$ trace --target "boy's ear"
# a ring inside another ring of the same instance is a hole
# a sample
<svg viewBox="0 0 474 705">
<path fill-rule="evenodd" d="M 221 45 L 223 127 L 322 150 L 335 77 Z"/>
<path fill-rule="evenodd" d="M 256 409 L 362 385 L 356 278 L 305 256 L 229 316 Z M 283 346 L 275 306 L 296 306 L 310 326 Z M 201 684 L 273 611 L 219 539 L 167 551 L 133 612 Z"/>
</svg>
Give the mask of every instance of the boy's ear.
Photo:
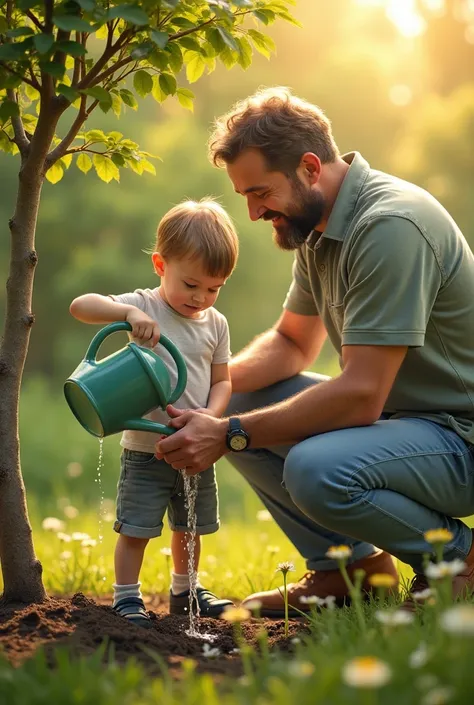
<svg viewBox="0 0 474 705">
<path fill-rule="evenodd" d="M 153 253 L 152 254 L 152 258 L 153 266 L 155 271 L 158 276 L 162 277 L 164 273 L 164 267 L 165 265 L 164 260 L 160 254 L 161 253 L 155 252 Z"/>
</svg>

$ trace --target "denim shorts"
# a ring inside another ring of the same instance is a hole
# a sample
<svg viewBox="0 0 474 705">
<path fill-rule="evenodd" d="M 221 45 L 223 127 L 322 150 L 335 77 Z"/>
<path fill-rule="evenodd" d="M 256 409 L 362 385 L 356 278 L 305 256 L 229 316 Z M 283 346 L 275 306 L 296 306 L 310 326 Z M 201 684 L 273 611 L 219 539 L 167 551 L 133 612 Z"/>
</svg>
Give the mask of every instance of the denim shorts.
<svg viewBox="0 0 474 705">
<path fill-rule="evenodd" d="M 114 530 L 127 536 L 138 538 L 152 538 L 160 536 L 162 532 L 164 514 L 168 509 L 168 521 L 172 531 L 188 531 L 188 517 L 185 502 L 183 480 L 182 475 L 163 460 L 158 460 L 153 454 L 124 449 L 121 458 L 121 472 L 118 484 L 117 505 L 117 519 L 114 524 Z M 199 474 L 198 492 L 196 502 L 197 534 L 209 534 L 217 531 L 219 527 L 219 517 L 217 485 L 213 466 Z"/>
</svg>

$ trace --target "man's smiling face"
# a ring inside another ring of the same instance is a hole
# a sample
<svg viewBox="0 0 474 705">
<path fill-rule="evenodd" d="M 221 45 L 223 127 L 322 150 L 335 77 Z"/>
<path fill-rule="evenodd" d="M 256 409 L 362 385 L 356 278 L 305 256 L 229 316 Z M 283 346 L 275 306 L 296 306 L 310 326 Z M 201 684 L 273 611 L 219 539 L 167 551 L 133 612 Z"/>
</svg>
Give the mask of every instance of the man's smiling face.
<svg viewBox="0 0 474 705">
<path fill-rule="evenodd" d="M 234 162 L 227 165 L 227 171 L 236 192 L 246 197 L 250 219 L 255 221 L 261 218 L 272 221 L 274 242 L 282 249 L 291 250 L 301 247 L 313 229 L 317 227 L 323 216 L 326 203 L 317 185 L 312 187 L 301 178 L 300 173 L 304 171 L 303 167 L 298 168 L 293 178 L 280 171 L 269 171 L 264 158 L 259 150 L 249 149 L 241 153 Z"/>
</svg>

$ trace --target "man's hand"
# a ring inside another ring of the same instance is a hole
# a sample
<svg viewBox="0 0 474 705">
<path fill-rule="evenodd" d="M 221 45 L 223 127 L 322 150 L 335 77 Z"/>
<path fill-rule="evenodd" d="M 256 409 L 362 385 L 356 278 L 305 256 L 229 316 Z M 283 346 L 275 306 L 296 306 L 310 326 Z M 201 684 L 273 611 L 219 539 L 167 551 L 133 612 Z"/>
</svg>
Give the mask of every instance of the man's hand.
<svg viewBox="0 0 474 705">
<path fill-rule="evenodd" d="M 218 419 L 203 412 L 203 410 L 196 411 L 180 410 L 170 405 L 165 409 L 171 418 L 169 425 L 177 430 L 174 434 L 159 441 L 156 445 L 156 457 L 164 460 L 176 470 L 185 469 L 188 474 L 196 474 L 207 469 L 228 451 L 225 443 L 228 423 L 226 419 Z"/>
<path fill-rule="evenodd" d="M 158 343 L 160 336 L 160 331 L 158 323 L 151 318 L 145 313 L 134 306 L 130 308 L 125 320 L 132 326 L 132 336 L 143 344 L 153 347 Z"/>
</svg>

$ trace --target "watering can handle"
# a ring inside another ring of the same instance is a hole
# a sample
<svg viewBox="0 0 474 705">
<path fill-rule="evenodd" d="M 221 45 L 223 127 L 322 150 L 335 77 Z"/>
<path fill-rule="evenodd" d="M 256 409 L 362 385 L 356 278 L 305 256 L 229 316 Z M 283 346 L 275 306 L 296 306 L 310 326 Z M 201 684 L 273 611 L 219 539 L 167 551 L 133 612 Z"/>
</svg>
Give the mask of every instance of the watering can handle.
<svg viewBox="0 0 474 705">
<path fill-rule="evenodd" d="M 179 398 L 184 391 L 187 381 L 187 372 L 185 363 L 181 354 L 174 344 L 165 335 L 160 335 L 159 343 L 170 353 L 177 367 L 178 377 L 176 386 L 169 399 L 169 403 L 172 404 Z M 131 331 L 132 327 L 129 322 L 121 321 L 117 321 L 106 326 L 95 335 L 91 342 L 84 358 L 84 362 L 95 363 L 97 354 L 100 347 L 104 340 L 110 335 L 116 332 L 123 331 Z"/>
</svg>

